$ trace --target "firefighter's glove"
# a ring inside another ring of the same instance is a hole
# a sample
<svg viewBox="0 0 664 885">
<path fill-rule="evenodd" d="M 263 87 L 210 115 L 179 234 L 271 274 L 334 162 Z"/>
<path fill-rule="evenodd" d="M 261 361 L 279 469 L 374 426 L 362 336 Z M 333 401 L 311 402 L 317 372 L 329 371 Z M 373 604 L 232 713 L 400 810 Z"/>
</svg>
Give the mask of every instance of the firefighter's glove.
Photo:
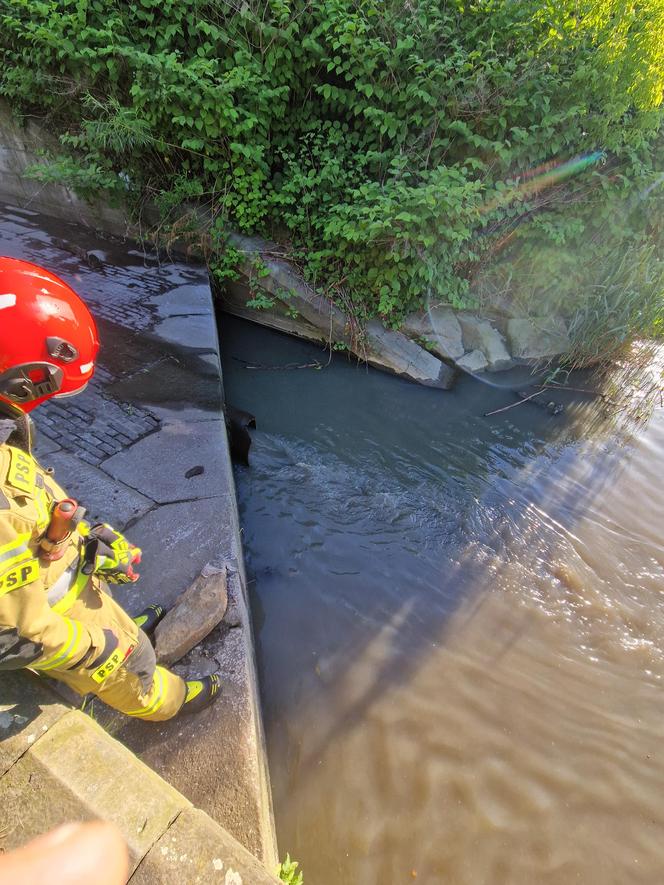
<svg viewBox="0 0 664 885">
<path fill-rule="evenodd" d="M 117 584 L 133 583 L 138 580 L 139 574 L 135 571 L 134 566 L 140 564 L 142 553 L 141 549 L 132 544 L 121 534 L 104 523 L 91 528 L 85 540 L 83 572 L 89 574 L 98 574 L 106 583 Z"/>
</svg>

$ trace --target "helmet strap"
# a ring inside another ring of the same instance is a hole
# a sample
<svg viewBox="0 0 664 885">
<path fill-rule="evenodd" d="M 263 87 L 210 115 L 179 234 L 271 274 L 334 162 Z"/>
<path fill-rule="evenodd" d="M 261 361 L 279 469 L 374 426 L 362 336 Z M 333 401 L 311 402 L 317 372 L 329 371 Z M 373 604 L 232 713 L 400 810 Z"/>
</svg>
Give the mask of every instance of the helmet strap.
<svg viewBox="0 0 664 885">
<path fill-rule="evenodd" d="M 62 369 L 50 363 L 42 362 L 35 362 L 15 366 L 0 374 L 0 396 L 19 406 L 25 405 L 39 399 L 55 395 L 61 388 L 64 376 Z M 31 378 L 30 373 L 38 372 L 43 376 L 41 380 L 36 381 Z"/>
<path fill-rule="evenodd" d="M 0 399 L 0 445 L 5 443 L 31 453 L 34 440 L 34 425 L 29 415 L 23 412 L 20 408 Z"/>
</svg>

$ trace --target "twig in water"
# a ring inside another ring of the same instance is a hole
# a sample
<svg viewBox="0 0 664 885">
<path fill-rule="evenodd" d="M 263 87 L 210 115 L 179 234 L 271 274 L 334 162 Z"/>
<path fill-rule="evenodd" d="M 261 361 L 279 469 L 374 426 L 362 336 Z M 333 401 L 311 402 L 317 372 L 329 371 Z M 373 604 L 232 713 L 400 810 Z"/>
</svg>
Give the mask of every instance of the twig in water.
<svg viewBox="0 0 664 885">
<path fill-rule="evenodd" d="M 587 394 L 598 397 L 607 398 L 607 394 L 589 389 L 572 387 L 565 385 L 549 383 L 548 384 L 538 385 L 542 390 L 547 389 L 576 392 Z"/>
<path fill-rule="evenodd" d="M 601 392 L 583 388 L 570 387 L 566 385 L 548 384 L 543 385 L 539 385 L 541 390 L 551 389 L 555 390 L 575 392 L 586 394 L 603 399 L 608 404 L 612 406 L 617 406 L 618 404 L 615 400 L 611 399 L 608 394 Z"/>
<path fill-rule="evenodd" d="M 483 417 L 488 417 L 497 414 L 514 408 L 544 393 L 544 390 L 540 390 L 514 403 L 498 409 L 485 413 Z"/>
<path fill-rule="evenodd" d="M 323 365 L 320 361 L 316 361 L 309 363 L 302 364 L 294 363 L 279 365 L 252 364 L 247 361 L 237 357 L 233 357 L 237 361 L 243 363 L 246 369 L 261 370 L 269 370 L 273 371 L 278 370 L 305 369 L 309 368 L 322 369 Z"/>
</svg>

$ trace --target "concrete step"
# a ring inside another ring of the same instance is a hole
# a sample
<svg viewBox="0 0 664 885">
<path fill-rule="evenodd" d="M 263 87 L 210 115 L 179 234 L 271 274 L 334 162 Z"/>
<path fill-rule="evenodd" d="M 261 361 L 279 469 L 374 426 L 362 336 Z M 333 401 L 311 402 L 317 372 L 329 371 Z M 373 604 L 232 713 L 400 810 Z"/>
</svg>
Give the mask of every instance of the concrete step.
<svg viewBox="0 0 664 885">
<path fill-rule="evenodd" d="M 44 683 L 25 672 L 0 673 L 0 795 L 4 850 L 9 850 L 62 823 L 100 818 L 118 825 L 130 850 L 131 883 L 182 883 L 232 883 L 236 885 L 274 885 L 278 880 L 225 830 L 183 796 L 84 713 L 59 702 Z"/>
</svg>

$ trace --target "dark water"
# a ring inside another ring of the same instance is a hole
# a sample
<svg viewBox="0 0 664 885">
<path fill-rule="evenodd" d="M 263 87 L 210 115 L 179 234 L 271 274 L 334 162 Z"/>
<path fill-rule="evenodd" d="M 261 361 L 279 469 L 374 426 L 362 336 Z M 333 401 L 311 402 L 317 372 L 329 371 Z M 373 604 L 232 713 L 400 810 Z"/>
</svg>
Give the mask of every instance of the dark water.
<svg viewBox="0 0 664 885">
<path fill-rule="evenodd" d="M 225 316 L 221 327 L 228 401 L 257 415 L 251 467 L 236 470 L 247 561 L 252 583 L 261 682 L 280 849 L 301 861 L 308 885 L 373 885 L 403 882 L 479 883 L 660 882 L 664 856 L 664 766 L 656 763 L 664 731 L 662 711 L 664 552 L 661 537 L 664 424 L 661 411 L 639 437 L 620 447 L 607 435 L 588 439 L 592 407 L 587 399 L 569 400 L 562 419 L 527 404 L 489 419 L 483 413 L 515 401 L 511 394 L 462 378 L 452 393 L 428 390 L 336 358 L 323 369 L 248 369 L 328 359 L 314 347 Z"/>
</svg>

